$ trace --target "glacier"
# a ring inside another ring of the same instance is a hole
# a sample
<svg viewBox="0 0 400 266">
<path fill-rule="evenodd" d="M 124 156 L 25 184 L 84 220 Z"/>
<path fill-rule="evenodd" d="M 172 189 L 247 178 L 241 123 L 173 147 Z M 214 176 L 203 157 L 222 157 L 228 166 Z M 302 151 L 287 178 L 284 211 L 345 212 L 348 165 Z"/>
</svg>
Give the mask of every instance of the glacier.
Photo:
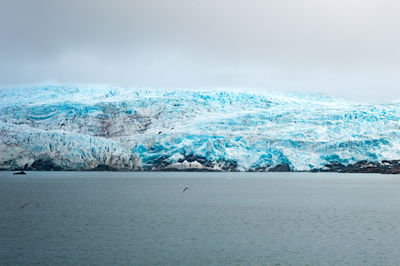
<svg viewBox="0 0 400 266">
<path fill-rule="evenodd" d="M 333 165 L 349 166 L 364 162 L 362 167 L 384 165 L 400 159 L 400 103 L 380 104 L 366 104 L 317 94 L 294 92 L 270 92 L 256 93 L 243 91 L 138 89 L 109 87 L 57 86 L 40 86 L 24 88 L 0 89 L 0 170 L 30 169 L 35 170 L 198 170 L 221 171 L 270 171 L 274 170 L 307 171 L 322 170 Z"/>
</svg>

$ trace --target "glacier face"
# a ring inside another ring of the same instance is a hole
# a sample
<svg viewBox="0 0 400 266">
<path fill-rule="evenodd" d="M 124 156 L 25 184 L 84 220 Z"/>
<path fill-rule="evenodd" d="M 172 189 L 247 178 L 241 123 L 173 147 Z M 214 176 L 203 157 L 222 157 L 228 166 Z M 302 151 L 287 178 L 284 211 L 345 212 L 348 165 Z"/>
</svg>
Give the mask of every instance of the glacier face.
<svg viewBox="0 0 400 266">
<path fill-rule="evenodd" d="M 0 90 L 0 169 L 29 169 L 41 163 L 49 163 L 57 169 L 77 170 L 102 168 L 131 170 L 192 169 L 227 170 L 266 170 L 279 165 L 287 165 L 291 170 L 306 171 L 321 168 L 330 163 L 353 164 L 360 161 L 377 162 L 400 159 L 400 104 L 367 105 L 315 94 L 281 92 L 251 93 L 245 92 L 177 90 L 155 90 L 112 88 L 94 88 L 55 86 L 37 87 Z"/>
</svg>

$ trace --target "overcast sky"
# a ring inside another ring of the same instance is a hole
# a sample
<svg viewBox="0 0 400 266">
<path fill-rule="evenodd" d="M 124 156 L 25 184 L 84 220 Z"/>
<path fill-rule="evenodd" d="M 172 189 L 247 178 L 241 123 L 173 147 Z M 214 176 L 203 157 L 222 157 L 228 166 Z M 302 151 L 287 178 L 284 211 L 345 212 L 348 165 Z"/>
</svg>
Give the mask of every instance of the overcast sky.
<svg viewBox="0 0 400 266">
<path fill-rule="evenodd" d="M 392 0 L 246 0 L 241 1 L 229 0 L 59 0 L 0 0 L 0 87 L 6 87 L 33 84 L 53 83 L 82 84 L 111 84 L 133 87 L 162 88 L 238 88 L 304 90 L 363 100 L 400 100 L 400 1 Z"/>
</svg>

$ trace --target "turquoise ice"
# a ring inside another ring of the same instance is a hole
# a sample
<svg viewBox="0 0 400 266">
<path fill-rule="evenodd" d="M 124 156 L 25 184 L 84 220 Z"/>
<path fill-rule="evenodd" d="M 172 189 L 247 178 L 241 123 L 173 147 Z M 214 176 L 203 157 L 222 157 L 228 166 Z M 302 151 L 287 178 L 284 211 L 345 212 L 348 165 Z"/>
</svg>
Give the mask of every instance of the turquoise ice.
<svg viewBox="0 0 400 266">
<path fill-rule="evenodd" d="M 34 87 L 0 90 L 0 169 L 13 169 L 28 166 L 37 160 L 48 160 L 65 169 L 90 169 L 103 164 L 114 168 L 138 170 L 183 163 L 188 158 L 200 158 L 217 169 L 225 162 L 234 162 L 239 170 L 250 170 L 286 164 L 293 170 L 312 170 L 333 162 L 349 164 L 364 160 L 373 162 L 400 159 L 400 104 L 364 104 L 310 93 L 276 92 L 255 93 L 234 91 L 208 90 L 154 90 L 119 88 L 100 88 L 57 86 Z"/>
</svg>

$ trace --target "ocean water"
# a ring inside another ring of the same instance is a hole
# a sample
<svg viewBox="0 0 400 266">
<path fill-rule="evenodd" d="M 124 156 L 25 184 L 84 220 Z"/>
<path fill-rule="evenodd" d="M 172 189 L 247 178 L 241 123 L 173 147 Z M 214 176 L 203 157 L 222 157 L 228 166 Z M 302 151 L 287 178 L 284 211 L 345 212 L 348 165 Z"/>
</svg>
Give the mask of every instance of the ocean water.
<svg viewBox="0 0 400 266">
<path fill-rule="evenodd" d="M 301 173 L 204 173 L 162 172 L 158 173 L 138 172 L 30 172 L 25 176 L 16 176 L 8 172 L 0 172 L 0 265 L 198 265 L 398 265 L 400 258 L 400 176 L 367 174 Z M 184 187 L 190 187 L 183 193 Z"/>
</svg>

